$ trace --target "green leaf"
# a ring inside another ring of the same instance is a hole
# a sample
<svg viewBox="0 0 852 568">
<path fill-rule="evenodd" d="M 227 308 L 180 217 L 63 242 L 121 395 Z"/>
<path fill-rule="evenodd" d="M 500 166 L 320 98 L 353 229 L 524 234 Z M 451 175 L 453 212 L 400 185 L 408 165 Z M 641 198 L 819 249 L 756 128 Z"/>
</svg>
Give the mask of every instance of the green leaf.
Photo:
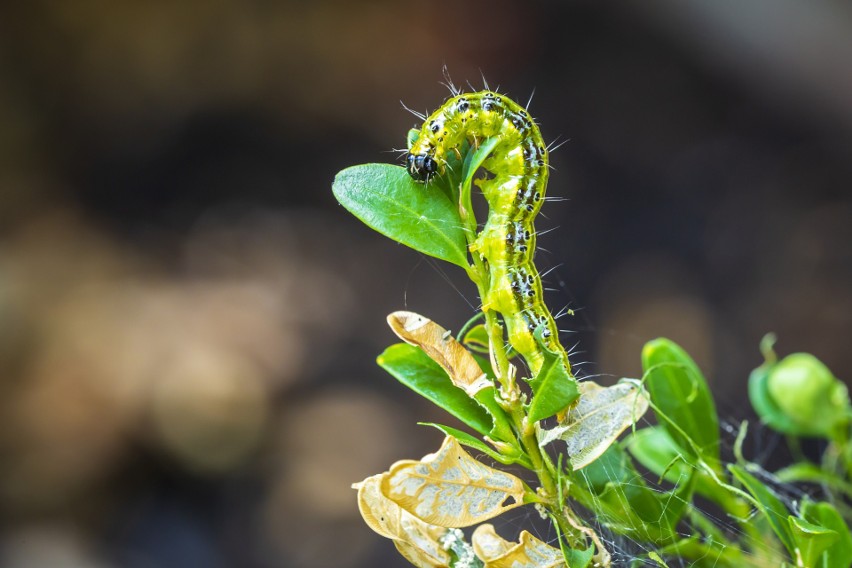
<svg viewBox="0 0 852 568">
<path fill-rule="evenodd" d="M 646 375 L 646 387 L 650 393 L 653 407 L 658 419 L 674 441 L 689 457 L 702 459 L 714 468 L 719 468 L 719 425 L 714 403 L 708 386 L 701 372 L 690 356 L 674 342 L 664 338 L 660 338 L 645 344 L 642 353 L 643 369 Z"/>
<path fill-rule="evenodd" d="M 813 564 L 814 568 L 824 568 L 849 567 L 852 563 L 852 535 L 847 524 L 839 513 L 830 503 L 805 501 L 801 508 L 801 517 L 814 524 L 837 533 L 838 537 L 834 543 L 829 545 L 822 555 L 819 562 Z"/>
<path fill-rule="evenodd" d="M 491 417 L 479 403 L 468 396 L 466 392 L 454 385 L 445 371 L 418 347 L 404 343 L 389 346 L 377 359 L 378 364 L 405 385 L 450 413 L 479 433 L 485 435 L 491 431 L 493 426 Z"/>
<path fill-rule="evenodd" d="M 515 441 L 515 436 L 512 428 L 510 419 L 503 408 L 496 399 L 497 391 L 493 386 L 479 390 L 474 397 L 477 402 L 488 412 L 492 419 L 493 423 L 493 427 L 488 434 L 492 439 L 504 441 Z"/>
<path fill-rule="evenodd" d="M 654 474 L 671 483 L 678 483 L 692 475 L 696 478 L 696 492 L 718 502 L 726 502 L 729 492 L 720 486 L 708 475 L 700 469 L 696 469 L 684 460 L 682 454 L 683 450 L 673 441 L 666 430 L 661 426 L 652 426 L 638 430 L 626 438 L 625 445 L 632 456 L 643 466 Z"/>
<path fill-rule="evenodd" d="M 825 365 L 810 353 L 793 353 L 770 367 L 766 383 L 767 393 L 778 407 L 795 425 L 795 430 L 788 432 L 796 435 L 832 438 L 837 429 L 843 429 L 847 423 L 850 403 L 846 385 L 837 379 Z"/>
<path fill-rule="evenodd" d="M 787 519 L 788 513 L 787 509 L 777 496 L 767 487 L 743 468 L 736 465 L 729 465 L 728 469 L 743 486 L 755 499 L 759 510 L 767 519 L 772 529 L 793 558 L 795 558 L 795 543 Z"/>
<path fill-rule="evenodd" d="M 595 552 L 594 546 L 591 546 L 584 550 L 570 549 L 564 552 L 563 550 L 565 559 L 569 568 L 587 568 L 589 567 Z"/>
<path fill-rule="evenodd" d="M 580 396 L 576 380 L 568 371 L 563 364 L 560 356 L 546 348 L 541 341 L 541 328 L 535 334 L 543 355 L 543 364 L 536 377 L 529 382 L 534 394 L 528 410 L 528 420 L 533 423 L 547 418 L 563 410 L 575 401 Z"/>
<path fill-rule="evenodd" d="M 338 173 L 333 184 L 333 192 L 340 203 L 368 226 L 390 238 L 421 252 L 468 269 L 467 248 L 465 236 L 456 206 L 440 191 L 435 191 L 427 185 L 414 182 L 403 167 L 386 164 L 365 164 L 348 168 Z"/>
<path fill-rule="evenodd" d="M 678 540 L 658 550 L 657 554 L 661 556 L 670 556 L 679 560 L 689 560 L 689 562 L 680 564 L 689 566 L 691 568 L 716 568 L 727 567 L 731 568 L 749 565 L 745 559 L 743 551 L 736 547 L 732 547 L 711 537 L 694 533 L 692 536 Z"/>
<path fill-rule="evenodd" d="M 579 478 L 596 494 L 602 493 L 609 483 L 628 483 L 633 473 L 633 469 L 630 464 L 628 455 L 617 445 L 613 445 L 594 462 L 579 472 Z"/>
<path fill-rule="evenodd" d="M 479 451 L 487 455 L 496 461 L 508 465 L 517 463 L 529 469 L 534 469 L 532 464 L 526 456 L 518 452 L 511 456 L 501 454 L 477 438 L 466 432 L 448 426 L 435 423 L 419 423 L 419 424 L 433 427 L 441 431 L 446 435 L 452 436 L 457 439 L 460 444 Z"/>
<path fill-rule="evenodd" d="M 613 531 L 646 541 L 659 544 L 669 543 L 678 537 L 676 526 L 690 504 L 695 478 L 689 477 L 671 491 L 658 491 L 648 486 L 630 462 L 629 457 L 618 444 L 613 444 L 602 456 L 577 473 L 576 479 L 580 481 L 570 487 L 571 496 L 596 513 L 598 520 Z"/>
<path fill-rule="evenodd" d="M 795 483 L 808 482 L 823 485 L 830 488 L 835 491 L 844 492 L 847 496 L 852 497 L 852 484 L 844 480 L 812 463 L 804 462 L 797 462 L 774 473 L 775 477 L 782 483 Z"/>
<path fill-rule="evenodd" d="M 461 339 L 462 343 L 469 348 L 483 354 L 488 354 L 490 343 L 487 331 L 484 325 L 478 324 L 467 331 Z"/>
<path fill-rule="evenodd" d="M 816 566 L 818 560 L 827 549 L 839 539 L 839 534 L 835 531 L 796 517 L 792 516 L 788 516 L 788 522 L 792 536 L 804 565 L 809 567 Z"/>
<path fill-rule="evenodd" d="M 798 434 L 799 430 L 795 422 L 782 411 L 769 393 L 768 384 L 770 365 L 765 364 L 753 370 L 749 377 L 748 388 L 749 399 L 755 411 L 762 422 L 778 432 L 794 434 Z"/>
<path fill-rule="evenodd" d="M 492 137 L 481 143 L 475 151 L 467 153 L 465 157 L 462 172 L 462 182 L 468 191 L 474 175 L 482 165 L 494 149 L 499 143 L 501 139 L 497 137 Z"/>
</svg>

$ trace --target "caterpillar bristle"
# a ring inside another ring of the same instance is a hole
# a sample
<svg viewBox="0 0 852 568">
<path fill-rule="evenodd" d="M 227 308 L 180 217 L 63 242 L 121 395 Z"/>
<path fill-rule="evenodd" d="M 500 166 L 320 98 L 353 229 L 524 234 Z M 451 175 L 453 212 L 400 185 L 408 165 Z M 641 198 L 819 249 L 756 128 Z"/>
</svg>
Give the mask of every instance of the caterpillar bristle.
<svg viewBox="0 0 852 568">
<path fill-rule="evenodd" d="M 535 94 L 535 89 L 534 87 L 531 93 L 525 106 L 524 107 L 528 112 Z"/>
<path fill-rule="evenodd" d="M 490 87 L 483 74 L 482 79 L 486 91 L 460 94 L 445 71 L 446 84 L 454 95 L 424 121 L 421 131 L 409 150 L 409 172 L 415 180 L 425 182 L 452 169 L 448 154 L 465 142 L 474 150 L 487 139 L 499 139 L 481 168 L 486 175 L 476 178 L 476 186 L 488 204 L 489 215 L 477 238 L 475 249 L 487 262 L 490 280 L 482 300 L 484 308 L 499 312 L 505 325 L 507 341 L 523 358 L 532 372 L 537 374 L 544 360 L 545 350 L 558 353 L 564 367 L 570 373 L 569 357 L 557 339 L 559 331 L 542 297 L 545 289 L 541 280 L 559 265 L 540 275 L 533 262 L 536 237 L 553 229 L 536 233 L 534 221 L 546 199 L 545 192 L 549 172 L 548 149 L 537 125 L 525 108 Z"/>
<path fill-rule="evenodd" d="M 425 114 L 410 108 L 401 100 L 399 102 L 404 109 L 416 117 L 423 121 L 425 121 L 427 117 Z"/>
</svg>

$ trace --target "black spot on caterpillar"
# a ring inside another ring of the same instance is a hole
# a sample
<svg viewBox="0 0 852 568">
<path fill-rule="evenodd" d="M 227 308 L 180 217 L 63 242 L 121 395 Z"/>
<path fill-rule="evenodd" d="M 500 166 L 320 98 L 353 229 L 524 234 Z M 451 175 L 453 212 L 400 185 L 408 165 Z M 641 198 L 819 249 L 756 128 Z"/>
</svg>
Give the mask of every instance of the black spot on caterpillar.
<svg viewBox="0 0 852 568">
<path fill-rule="evenodd" d="M 448 154 L 460 147 L 465 141 L 473 147 L 487 139 L 496 137 L 499 141 L 482 167 L 492 175 L 477 181 L 489 206 L 487 222 L 477 237 L 472 253 L 479 254 L 487 261 L 490 271 L 490 281 L 483 308 L 497 310 L 504 319 L 510 344 L 525 358 L 533 373 L 540 371 L 544 357 L 534 333 L 540 328 L 542 342 L 547 349 L 558 354 L 570 372 L 567 355 L 557 339 L 558 330 L 552 316 L 543 301 L 541 278 L 533 262 L 536 240 L 533 222 L 541 207 L 548 178 L 548 154 L 539 129 L 524 108 L 508 98 L 492 91 L 456 95 L 426 119 L 417 139 L 411 144 L 406 160 L 408 172 L 416 180 L 424 182 L 446 170 Z"/>
</svg>

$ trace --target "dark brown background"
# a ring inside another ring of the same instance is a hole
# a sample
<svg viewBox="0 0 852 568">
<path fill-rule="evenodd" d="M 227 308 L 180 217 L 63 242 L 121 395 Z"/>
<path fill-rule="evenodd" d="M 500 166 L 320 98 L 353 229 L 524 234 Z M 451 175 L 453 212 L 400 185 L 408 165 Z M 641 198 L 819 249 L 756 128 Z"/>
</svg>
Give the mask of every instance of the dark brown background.
<svg viewBox="0 0 852 568">
<path fill-rule="evenodd" d="M 393 338 L 384 323 L 385 313 L 408 306 L 455 330 L 472 314 L 477 299 L 457 268 L 441 266 L 371 233 L 335 203 L 329 187 L 336 171 L 360 162 L 392 162 L 416 120 L 400 107 L 432 111 L 448 94 L 440 83 L 444 64 L 456 82 L 482 88 L 482 76 L 518 101 L 536 92 L 530 109 L 548 139 L 566 141 L 554 154 L 549 195 L 568 199 L 547 205 L 537 227 L 553 230 L 540 238 L 539 266 L 550 272 L 550 307 L 574 307 L 578 315 L 559 321 L 583 375 L 603 375 L 602 382 L 640 374 L 639 353 L 644 341 L 663 334 L 685 345 L 706 371 L 727 421 L 750 416 L 745 394 L 746 374 L 761 361 L 756 347 L 764 332 L 776 331 L 781 352 L 812 351 L 845 380 L 852 361 L 848 335 L 852 324 L 852 11 L 845 2 L 665 0 L 654 4 L 499 0 L 464 2 L 153 1 L 133 2 L 31 0 L 0 8 L 0 560 L 8 567 L 312 567 L 403 566 L 389 543 L 372 534 L 359 520 L 350 483 L 437 448 L 441 436 L 415 422 L 446 419 L 379 371 L 372 359 Z M 751 455 L 769 460 L 772 435 L 763 431 Z M 525 515 L 518 513 L 503 534 L 512 539 Z"/>
</svg>

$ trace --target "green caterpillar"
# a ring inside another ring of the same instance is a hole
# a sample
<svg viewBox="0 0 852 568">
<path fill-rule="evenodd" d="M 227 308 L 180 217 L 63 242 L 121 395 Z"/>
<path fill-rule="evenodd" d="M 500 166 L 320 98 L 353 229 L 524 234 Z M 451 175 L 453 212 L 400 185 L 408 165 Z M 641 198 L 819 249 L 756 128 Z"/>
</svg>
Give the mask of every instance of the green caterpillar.
<svg viewBox="0 0 852 568">
<path fill-rule="evenodd" d="M 506 97 L 488 90 L 454 96 L 426 119 L 418 137 L 409 149 L 406 161 L 408 173 L 417 181 L 426 182 L 445 171 L 449 152 L 459 153 L 464 140 L 476 148 L 481 141 L 491 138 L 500 139 L 483 166 L 493 177 L 476 180 L 489 206 L 488 217 L 470 252 L 480 254 L 489 266 L 490 284 L 483 300 L 483 310 L 495 309 L 503 316 L 511 346 L 524 357 L 533 374 L 537 374 L 543 364 L 544 356 L 535 336 L 538 329 L 544 347 L 558 355 L 570 374 L 568 358 L 558 339 L 558 329 L 543 300 L 541 278 L 533 262 L 536 240 L 533 222 L 542 205 L 548 177 L 548 154 L 539 129 L 523 107 Z"/>
</svg>

